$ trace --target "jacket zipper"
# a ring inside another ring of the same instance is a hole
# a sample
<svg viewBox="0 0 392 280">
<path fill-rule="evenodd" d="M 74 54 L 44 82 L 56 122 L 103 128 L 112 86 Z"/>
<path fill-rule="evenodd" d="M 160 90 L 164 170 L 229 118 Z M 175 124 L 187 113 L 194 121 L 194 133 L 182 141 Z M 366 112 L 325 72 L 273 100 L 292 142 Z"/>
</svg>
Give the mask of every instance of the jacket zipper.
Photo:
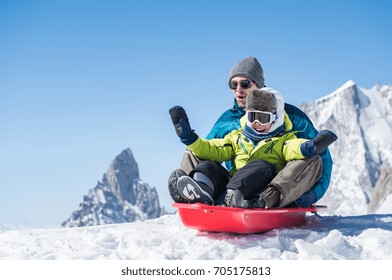
<svg viewBox="0 0 392 280">
<path fill-rule="evenodd" d="M 239 144 L 243 150 L 246 154 L 250 154 L 249 153 L 245 147 L 242 141 L 241 136 L 240 134 L 238 135 L 237 144 Z"/>
</svg>

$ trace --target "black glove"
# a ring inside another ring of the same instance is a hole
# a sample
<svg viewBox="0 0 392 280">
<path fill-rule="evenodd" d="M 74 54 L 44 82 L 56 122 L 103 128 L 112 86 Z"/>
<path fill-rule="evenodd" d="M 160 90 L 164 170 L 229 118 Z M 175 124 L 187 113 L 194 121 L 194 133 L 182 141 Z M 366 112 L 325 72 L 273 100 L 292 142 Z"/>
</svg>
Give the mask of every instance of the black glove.
<svg viewBox="0 0 392 280">
<path fill-rule="evenodd" d="M 198 138 L 197 134 L 191 129 L 190 125 L 189 120 L 184 109 L 180 106 L 173 106 L 173 107 L 169 109 L 169 113 L 176 132 L 182 143 L 186 144 L 184 145 L 189 145 L 195 142 Z"/>
<path fill-rule="evenodd" d="M 337 140 L 337 136 L 332 132 L 328 130 L 321 130 L 314 139 L 303 143 L 300 148 L 302 153 L 305 157 L 313 157 L 313 156 L 321 153 L 331 144 Z"/>
</svg>

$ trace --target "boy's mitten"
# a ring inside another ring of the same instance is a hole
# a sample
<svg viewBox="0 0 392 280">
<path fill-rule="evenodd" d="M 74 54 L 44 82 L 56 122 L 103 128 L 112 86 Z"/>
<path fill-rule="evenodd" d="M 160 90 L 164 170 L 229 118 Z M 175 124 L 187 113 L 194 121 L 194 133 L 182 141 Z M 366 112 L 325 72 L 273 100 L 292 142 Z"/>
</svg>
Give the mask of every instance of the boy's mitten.
<svg viewBox="0 0 392 280">
<path fill-rule="evenodd" d="M 300 148 L 302 153 L 305 157 L 313 157 L 313 156 L 321 153 L 331 144 L 337 140 L 337 136 L 332 132 L 328 130 L 321 130 L 314 139 L 303 143 Z"/>
<path fill-rule="evenodd" d="M 174 106 L 169 109 L 169 113 L 176 132 L 182 143 L 186 144 L 184 145 L 189 145 L 195 142 L 198 138 L 197 134 L 191 129 L 190 125 L 189 120 L 184 109 L 180 106 Z"/>
</svg>

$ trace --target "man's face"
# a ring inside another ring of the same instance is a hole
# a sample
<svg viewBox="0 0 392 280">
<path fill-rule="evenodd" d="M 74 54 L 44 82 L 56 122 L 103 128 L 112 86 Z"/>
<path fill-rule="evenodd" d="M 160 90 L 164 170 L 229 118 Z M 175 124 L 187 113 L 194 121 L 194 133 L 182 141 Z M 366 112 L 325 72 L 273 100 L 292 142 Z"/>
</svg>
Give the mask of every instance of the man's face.
<svg viewBox="0 0 392 280">
<path fill-rule="evenodd" d="M 246 98 L 249 93 L 255 89 L 257 89 L 258 88 L 256 84 L 256 83 L 245 77 L 239 76 L 235 77 L 234 77 L 229 81 L 231 82 L 235 82 L 237 83 L 237 87 L 234 89 L 232 89 L 233 94 L 237 102 L 240 107 L 244 108 L 246 104 Z M 241 81 L 245 81 L 244 80 L 250 81 L 251 82 L 251 86 L 248 88 L 243 88 L 241 85 Z"/>
</svg>

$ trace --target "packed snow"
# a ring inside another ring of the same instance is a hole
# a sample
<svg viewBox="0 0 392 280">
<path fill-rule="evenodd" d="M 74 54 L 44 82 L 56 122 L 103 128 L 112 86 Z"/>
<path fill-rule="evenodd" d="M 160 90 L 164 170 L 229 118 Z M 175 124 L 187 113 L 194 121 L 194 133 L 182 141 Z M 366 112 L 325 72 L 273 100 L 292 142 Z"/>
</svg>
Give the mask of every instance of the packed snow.
<svg viewBox="0 0 392 280">
<path fill-rule="evenodd" d="M 392 260 L 392 214 L 379 214 L 359 216 L 324 216 L 309 214 L 304 224 L 295 227 L 272 230 L 264 233 L 244 235 L 221 233 L 209 233 L 185 228 L 177 214 L 169 214 L 156 219 L 139 222 L 75 228 L 8 229 L 0 230 L 0 260 L 7 260 Z"/>
</svg>

